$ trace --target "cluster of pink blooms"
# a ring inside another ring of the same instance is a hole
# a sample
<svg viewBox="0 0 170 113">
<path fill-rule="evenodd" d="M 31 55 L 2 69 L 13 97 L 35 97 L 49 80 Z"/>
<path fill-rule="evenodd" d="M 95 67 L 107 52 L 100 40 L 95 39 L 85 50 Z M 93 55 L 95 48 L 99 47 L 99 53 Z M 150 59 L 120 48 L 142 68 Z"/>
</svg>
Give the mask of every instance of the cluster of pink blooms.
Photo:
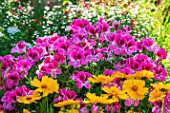
<svg viewBox="0 0 170 113">
<path fill-rule="evenodd" d="M 154 72 L 155 78 L 156 80 L 165 81 L 165 77 L 168 75 L 164 67 L 162 67 L 159 63 L 162 59 L 166 59 L 167 55 L 166 51 L 155 44 L 153 40 L 149 38 L 145 38 L 141 41 L 137 41 L 130 33 L 132 30 L 130 26 L 122 26 L 120 22 L 114 22 L 110 21 L 106 22 L 102 17 L 100 20 L 93 25 L 87 20 L 75 19 L 67 29 L 71 33 L 71 37 L 61 36 L 55 34 L 51 36 L 39 37 L 36 41 L 34 47 L 30 48 L 26 48 L 26 43 L 22 41 L 17 43 L 15 47 L 11 51 L 12 53 L 16 52 L 20 54 L 16 59 L 13 55 L 0 56 L 0 61 L 2 64 L 0 71 L 2 74 L 0 81 L 5 81 L 1 85 L 1 89 L 4 89 L 5 95 L 2 97 L 3 109 L 11 110 L 12 108 L 11 104 L 17 101 L 13 99 L 4 99 L 6 98 L 10 98 L 8 93 L 15 92 L 19 85 L 19 80 L 21 80 L 28 76 L 28 71 L 34 66 L 38 64 L 38 70 L 35 71 L 39 79 L 46 75 L 51 75 L 52 78 L 57 78 L 55 77 L 61 75 L 63 70 L 59 67 L 62 65 L 73 66 L 76 71 L 75 73 L 70 73 L 71 77 L 76 83 L 77 88 L 90 88 L 90 84 L 88 83 L 87 78 L 93 76 L 88 72 L 82 71 L 77 71 L 81 66 L 86 65 L 90 63 L 96 63 L 99 61 L 107 61 L 113 65 L 113 68 L 105 70 L 103 74 L 107 76 L 112 74 L 113 72 L 120 71 L 126 74 L 131 74 L 137 72 L 135 71 L 148 70 Z M 64 98 L 69 98 L 66 93 L 69 92 L 68 94 L 74 96 L 70 98 L 75 98 L 75 93 L 67 91 L 65 88 L 60 91 L 61 96 L 58 100 Z M 121 89 L 122 80 L 116 79 L 114 81 L 115 86 Z M 153 60 L 144 53 L 151 52 L 159 58 Z M 116 65 L 114 63 L 120 61 Z M 106 108 L 109 109 L 109 106 Z M 117 106 L 117 104 L 114 105 Z"/>
<path fill-rule="evenodd" d="M 76 96 L 76 92 L 72 91 L 73 90 L 68 90 L 65 88 L 61 89 L 59 91 L 59 96 L 58 97 L 54 99 L 54 103 L 56 103 L 66 100 L 71 99 L 75 100 L 79 100 L 80 102 L 80 108 L 79 109 L 80 113 L 86 113 L 86 109 L 87 105 L 82 103 L 82 98 L 77 98 Z"/>
<path fill-rule="evenodd" d="M 13 110 L 15 106 L 13 106 L 13 103 L 16 103 L 18 96 L 21 96 L 32 95 L 33 90 L 28 89 L 26 86 L 19 86 L 21 87 L 16 87 L 16 88 L 10 91 L 7 91 L 3 94 L 5 95 L 1 98 L 1 102 L 3 102 L 3 109 L 9 110 Z"/>
</svg>

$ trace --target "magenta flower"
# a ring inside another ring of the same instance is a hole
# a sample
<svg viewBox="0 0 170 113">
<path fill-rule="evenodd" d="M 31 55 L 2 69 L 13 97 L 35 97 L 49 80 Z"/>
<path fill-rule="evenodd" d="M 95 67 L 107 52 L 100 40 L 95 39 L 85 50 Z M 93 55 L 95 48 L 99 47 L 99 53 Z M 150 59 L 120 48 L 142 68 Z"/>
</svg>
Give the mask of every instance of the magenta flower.
<svg viewBox="0 0 170 113">
<path fill-rule="evenodd" d="M 88 89 L 91 87 L 87 79 L 88 78 L 93 76 L 91 74 L 87 72 L 82 71 L 77 73 L 76 73 L 69 77 L 72 78 L 76 83 L 77 88 L 79 88 L 79 89 L 83 87 L 83 86 Z"/>
<path fill-rule="evenodd" d="M 115 85 L 118 89 L 122 90 L 122 86 L 123 82 L 120 78 L 115 78 L 113 81 L 114 87 Z"/>
<path fill-rule="evenodd" d="M 103 75 L 107 76 L 111 76 L 114 72 L 114 70 L 108 69 L 106 69 L 103 73 Z"/>
<path fill-rule="evenodd" d="M 154 42 L 155 41 L 149 38 L 146 38 L 142 40 L 142 44 L 144 48 L 150 52 L 154 51 L 155 46 Z"/>
<path fill-rule="evenodd" d="M 23 41 L 21 41 L 17 43 L 15 47 L 11 49 L 11 53 L 15 53 L 16 52 L 20 54 L 21 53 L 26 49 L 26 43 Z"/>
<path fill-rule="evenodd" d="M 158 100 L 160 101 L 157 101 L 153 103 L 154 107 L 152 108 L 152 112 L 155 113 L 161 113 L 162 107 L 162 100 Z"/>
<path fill-rule="evenodd" d="M 157 65 L 154 69 L 154 75 L 156 80 L 159 80 L 163 82 L 165 81 L 165 79 L 168 75 L 165 69 L 166 68 L 161 67 L 163 66 Z"/>
<path fill-rule="evenodd" d="M 112 26 L 116 31 L 118 29 L 121 23 L 120 21 L 116 21 L 118 22 L 114 22 L 113 21 Z"/>
<path fill-rule="evenodd" d="M 132 40 L 134 39 L 130 40 L 126 43 L 125 47 L 126 47 L 125 51 L 127 55 L 131 55 L 133 53 L 137 51 L 136 44 L 134 40 Z"/>
<path fill-rule="evenodd" d="M 159 58 L 160 59 L 166 59 L 167 55 L 166 51 L 164 50 L 166 49 L 160 48 L 159 49 L 155 51 L 155 56 L 156 54 Z"/>
<path fill-rule="evenodd" d="M 125 105 L 128 106 L 134 105 L 136 108 L 138 106 L 140 102 L 139 101 L 138 99 L 134 101 L 129 98 L 125 101 Z"/>
<path fill-rule="evenodd" d="M 59 90 L 59 95 L 56 99 L 55 97 L 54 102 L 56 103 L 64 100 L 73 99 L 73 100 L 76 99 L 76 92 L 72 91 L 73 90 L 68 90 L 65 88 L 63 88 Z"/>
<path fill-rule="evenodd" d="M 15 72 L 16 73 L 11 73 L 7 74 L 6 80 L 7 78 L 6 82 L 8 87 L 11 88 L 12 88 L 12 87 L 17 85 L 19 80 L 20 80 L 19 74 Z"/>
<path fill-rule="evenodd" d="M 82 51 L 77 51 L 73 50 L 70 54 L 69 56 L 70 62 L 69 60 L 69 65 L 73 65 L 74 68 L 78 68 L 82 63 L 84 60 L 84 55 Z"/>
<path fill-rule="evenodd" d="M 127 25 L 123 27 L 122 30 L 126 32 L 127 33 L 131 32 L 132 30 L 130 26 Z"/>
<path fill-rule="evenodd" d="M 27 49 L 28 59 L 35 61 L 37 61 L 41 58 L 39 52 L 31 48 L 29 48 Z"/>
</svg>

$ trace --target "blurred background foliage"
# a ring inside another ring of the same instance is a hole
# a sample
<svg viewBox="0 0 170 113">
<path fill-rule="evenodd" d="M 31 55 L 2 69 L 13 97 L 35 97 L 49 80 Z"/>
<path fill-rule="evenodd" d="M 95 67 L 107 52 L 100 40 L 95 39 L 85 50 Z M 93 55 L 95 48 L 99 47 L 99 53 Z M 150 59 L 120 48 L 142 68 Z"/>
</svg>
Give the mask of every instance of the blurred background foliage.
<svg viewBox="0 0 170 113">
<path fill-rule="evenodd" d="M 101 16 L 105 18 L 109 21 L 119 21 L 120 19 L 122 25 L 130 25 L 133 29 L 132 35 L 136 37 L 136 40 L 141 39 L 139 38 L 149 37 L 154 39 L 158 45 L 166 49 L 167 52 L 170 53 L 170 1 L 168 0 L 107 0 L 30 0 L 0 0 L 0 57 L 10 53 L 10 49 L 19 41 L 24 41 L 27 43 L 27 47 L 31 47 L 34 43 L 37 38 L 43 36 L 52 35 L 53 33 L 57 33 L 60 35 L 64 35 L 69 36 L 69 33 L 65 29 L 71 22 L 74 18 L 78 18 L 87 19 L 94 24 Z M 170 75 L 170 54 L 168 54 L 168 59 L 162 62 L 167 69 Z"/>
</svg>

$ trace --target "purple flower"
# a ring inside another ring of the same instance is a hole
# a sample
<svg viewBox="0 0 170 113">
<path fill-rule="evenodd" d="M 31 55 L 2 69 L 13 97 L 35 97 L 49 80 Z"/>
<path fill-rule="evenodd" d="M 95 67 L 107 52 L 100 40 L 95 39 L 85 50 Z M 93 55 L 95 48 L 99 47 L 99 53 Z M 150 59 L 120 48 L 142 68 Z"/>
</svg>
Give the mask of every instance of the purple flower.
<svg viewBox="0 0 170 113">
<path fill-rule="evenodd" d="M 15 53 L 16 52 L 20 54 L 21 53 L 26 49 L 26 43 L 23 41 L 21 41 L 17 43 L 15 47 L 11 49 L 11 53 Z"/>
</svg>

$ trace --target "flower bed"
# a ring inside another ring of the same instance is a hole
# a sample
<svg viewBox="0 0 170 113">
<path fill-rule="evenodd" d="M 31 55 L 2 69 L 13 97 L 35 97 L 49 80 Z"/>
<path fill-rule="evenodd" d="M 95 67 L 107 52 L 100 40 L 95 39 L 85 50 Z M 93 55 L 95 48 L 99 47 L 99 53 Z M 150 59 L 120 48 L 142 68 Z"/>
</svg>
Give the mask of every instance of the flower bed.
<svg viewBox="0 0 170 113">
<path fill-rule="evenodd" d="M 165 68 L 159 63 L 163 60 L 166 59 L 167 55 L 166 51 L 155 44 L 154 40 L 147 37 L 143 39 L 138 39 L 131 35 L 132 29 L 129 25 L 123 25 L 117 21 L 107 21 L 103 18 L 100 18 L 96 23 L 92 24 L 87 20 L 77 19 L 73 20 L 69 27 L 65 28 L 70 32 L 70 37 L 56 35 L 40 37 L 35 41 L 35 46 L 28 48 L 26 47 L 26 43 L 23 41 L 18 42 L 11 50 L 12 53 L 18 53 L 18 58 L 11 55 L 1 56 L 0 59 L 1 64 L 0 68 L 1 76 L 1 92 L 2 96 L 1 101 L 1 108 L 4 112 L 45 113 L 57 113 L 55 112 L 64 113 L 85 113 L 92 112 L 96 113 L 115 112 L 125 112 L 129 113 L 134 112 L 152 112 L 156 113 L 163 112 L 169 112 L 169 98 L 170 84 L 165 82 L 168 75 Z"/>
</svg>

